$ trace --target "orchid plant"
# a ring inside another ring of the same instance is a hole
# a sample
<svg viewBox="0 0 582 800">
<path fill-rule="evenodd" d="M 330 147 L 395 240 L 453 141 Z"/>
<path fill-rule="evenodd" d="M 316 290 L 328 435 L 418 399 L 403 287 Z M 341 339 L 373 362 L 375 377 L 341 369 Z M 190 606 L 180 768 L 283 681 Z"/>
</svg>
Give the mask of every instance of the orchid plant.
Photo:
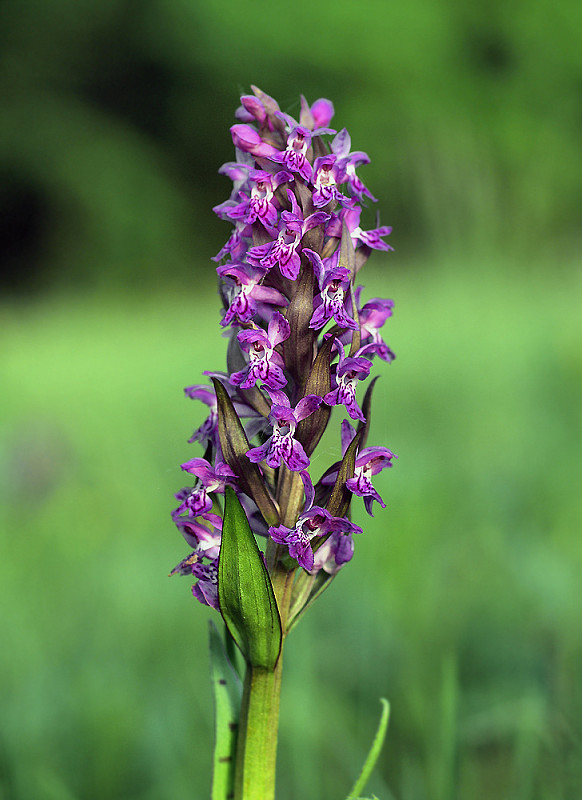
<svg viewBox="0 0 582 800">
<path fill-rule="evenodd" d="M 370 160 L 364 152 L 352 151 L 347 129 L 337 132 L 329 127 L 334 111 L 331 101 L 321 98 L 310 106 L 302 96 L 298 121 L 282 111 L 274 99 L 252 86 L 253 94 L 243 96 L 231 131 L 237 158 L 219 169 L 234 182 L 230 198 L 213 210 L 234 227 L 228 241 L 215 257 L 223 309 L 221 323 L 229 338 L 226 372 L 205 372 L 211 382 L 186 387 L 186 395 L 207 405 L 210 414 L 188 441 L 200 443 L 204 453 L 180 465 L 192 484 L 178 492 L 173 520 L 192 551 L 171 571 L 195 580 L 191 591 L 197 600 L 217 610 L 225 623 L 225 642 L 212 624 L 210 640 L 216 715 L 216 732 L 212 800 L 273 800 L 275 789 L 275 764 L 283 650 L 290 630 L 354 554 L 354 536 L 363 530 L 349 519 L 352 499 L 360 496 L 369 515 L 375 502 L 386 507 L 372 480 L 382 470 L 393 466 L 395 454 L 385 446 L 367 446 L 374 381 L 369 379 L 376 359 L 390 364 L 395 356 L 379 333 L 394 309 L 391 299 L 362 299 L 362 287 L 355 286 L 358 273 L 373 249 L 388 251 L 389 226 L 364 231 L 359 225 L 363 203 L 375 199 L 355 171 Z M 315 480 L 310 470 L 311 457 L 327 427 L 334 406 L 349 417 L 341 422 L 342 457 Z M 379 752 L 387 725 L 388 705 L 383 701 L 383 713 L 374 745 L 348 798 L 359 797 Z M 244 656 L 244 676 L 239 678 L 234 644 Z M 370 383 L 360 404 L 357 398 L 361 384 Z"/>
</svg>

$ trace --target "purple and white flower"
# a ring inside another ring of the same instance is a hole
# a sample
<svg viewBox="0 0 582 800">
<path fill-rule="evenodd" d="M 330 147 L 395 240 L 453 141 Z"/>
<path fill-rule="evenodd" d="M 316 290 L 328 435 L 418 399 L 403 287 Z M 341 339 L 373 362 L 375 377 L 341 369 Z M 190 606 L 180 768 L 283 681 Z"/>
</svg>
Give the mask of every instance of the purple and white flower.
<svg viewBox="0 0 582 800">
<path fill-rule="evenodd" d="M 343 128 L 335 137 L 331 143 L 331 149 L 338 159 L 338 182 L 341 183 L 347 182 L 350 194 L 361 202 L 362 202 L 365 196 L 369 197 L 372 201 L 376 202 L 376 198 L 372 194 L 358 177 L 355 172 L 356 168 L 370 162 L 368 155 L 364 152 L 358 151 L 350 153 L 351 139 L 347 129 Z"/>
<path fill-rule="evenodd" d="M 217 273 L 225 281 L 227 301 L 229 305 L 220 324 L 225 327 L 233 322 L 240 323 L 247 323 L 265 304 L 283 307 L 287 304 L 286 298 L 277 290 L 271 287 L 263 286 L 262 282 L 266 274 L 266 269 L 261 268 L 242 263 L 232 262 L 217 268 Z"/>
<path fill-rule="evenodd" d="M 352 419 L 357 419 L 366 422 L 356 399 L 356 390 L 359 381 L 366 379 L 369 375 L 372 363 L 363 357 L 345 357 L 344 348 L 336 338 L 336 343 L 339 354 L 339 362 L 336 369 L 335 378 L 335 387 L 324 396 L 324 403 L 333 406 L 343 404 Z"/>
<path fill-rule="evenodd" d="M 349 200 L 337 189 L 337 180 L 338 170 L 336 164 L 336 157 L 333 155 L 327 155 L 316 158 L 314 164 L 314 174 L 313 181 L 314 189 L 312 197 L 314 206 L 317 208 L 323 207 L 332 202 L 337 202 L 341 200 Z"/>
<path fill-rule="evenodd" d="M 320 292 L 314 299 L 314 311 L 310 323 L 310 328 L 318 329 L 322 328 L 333 318 L 339 326 L 354 330 L 358 329 L 358 324 L 348 313 L 345 306 L 351 278 L 349 270 L 343 267 L 334 266 L 337 261 L 336 256 L 326 260 L 327 264 L 325 266 L 318 253 L 306 247 L 303 252 L 307 255 L 311 262 L 319 284 Z"/>
<path fill-rule="evenodd" d="M 310 462 L 301 443 L 294 438 L 297 424 L 318 409 L 322 402 L 322 398 L 315 395 L 308 395 L 300 400 L 295 408 L 291 408 L 288 397 L 282 391 L 272 390 L 268 392 L 273 402 L 269 416 L 269 421 L 273 430 L 272 436 L 262 445 L 247 451 L 247 456 L 252 462 L 257 463 L 265 460 L 267 465 L 272 468 L 280 466 L 282 462 L 292 471 L 303 471 L 309 466 Z"/>
<path fill-rule="evenodd" d="M 275 311 L 269 323 L 267 332 L 261 329 L 255 328 L 243 330 L 238 333 L 237 338 L 243 351 L 249 355 L 249 363 L 246 369 L 232 374 L 230 378 L 230 383 L 235 386 L 239 386 L 244 389 L 252 387 L 260 380 L 270 389 L 282 389 L 287 383 L 283 370 L 285 365 L 282 356 L 274 349 L 290 336 L 290 327 L 287 321 L 279 312 Z"/>
<path fill-rule="evenodd" d="M 289 528 L 283 525 L 269 528 L 269 533 L 274 542 L 288 546 L 290 555 L 297 560 L 302 567 L 309 572 L 314 569 L 314 555 L 311 542 L 314 538 L 332 534 L 339 534 L 343 535 L 362 532 L 361 528 L 344 518 L 333 517 L 325 508 L 314 506 L 300 514 L 294 528 Z"/>
<path fill-rule="evenodd" d="M 224 493 L 225 485 L 234 485 L 235 474 L 225 462 L 218 462 L 214 468 L 205 458 L 193 458 L 181 465 L 181 469 L 193 475 L 197 478 L 196 484 L 188 493 L 175 513 L 180 514 L 187 511 L 190 516 L 194 517 L 211 510 L 213 504 L 210 494 L 214 492 Z"/>
</svg>

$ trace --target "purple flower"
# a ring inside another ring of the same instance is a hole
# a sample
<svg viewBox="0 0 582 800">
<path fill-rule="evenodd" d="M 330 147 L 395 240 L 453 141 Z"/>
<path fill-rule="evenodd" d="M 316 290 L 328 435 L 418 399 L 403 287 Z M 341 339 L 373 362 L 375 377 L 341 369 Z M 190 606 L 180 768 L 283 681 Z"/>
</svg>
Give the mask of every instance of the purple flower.
<svg viewBox="0 0 582 800">
<path fill-rule="evenodd" d="M 351 195 L 361 201 L 367 196 L 376 203 L 376 199 L 358 177 L 355 172 L 356 168 L 362 165 L 370 162 L 368 155 L 360 151 L 350 153 L 351 139 L 348 132 L 344 127 L 336 136 L 331 143 L 331 149 L 338 159 L 338 183 L 342 183 L 347 182 L 349 191 Z"/>
<path fill-rule="evenodd" d="M 314 555 L 310 541 L 317 536 L 324 536 L 328 534 L 342 534 L 361 533 L 362 529 L 345 519 L 334 517 L 325 509 L 318 506 L 314 506 L 300 515 L 294 528 L 290 529 L 283 525 L 269 528 L 269 534 L 275 542 L 288 545 L 290 554 L 306 570 L 311 572 L 314 568 Z"/>
<path fill-rule="evenodd" d="M 309 107 L 303 95 L 301 98 L 301 105 L 300 124 L 312 130 L 326 128 L 334 115 L 334 108 L 333 104 L 330 100 L 323 98 L 317 100 Z"/>
<path fill-rule="evenodd" d="M 195 563 L 192 568 L 192 575 L 198 579 L 197 583 L 192 586 L 192 593 L 194 597 L 204 604 L 218 610 L 219 606 L 218 599 L 218 563 L 216 560 L 207 564 L 203 564 L 199 562 Z"/>
<path fill-rule="evenodd" d="M 361 333 L 361 341 L 362 345 L 357 355 L 371 356 L 377 354 L 380 358 L 389 363 L 395 359 L 395 354 L 386 344 L 378 332 L 392 314 L 394 303 L 389 299 L 373 298 L 362 307 L 359 312 L 359 318 Z M 362 287 L 358 287 L 355 293 L 356 303 L 358 303 Z"/>
<path fill-rule="evenodd" d="M 245 95 L 241 97 L 241 106 L 235 113 L 235 117 L 242 122 L 248 122 L 257 121 L 260 126 L 267 125 L 272 132 L 277 126 L 273 124 L 280 121 L 274 116 L 280 109 L 278 103 L 271 97 L 259 89 L 255 86 L 251 86 L 255 95 Z"/>
<path fill-rule="evenodd" d="M 244 239 L 249 239 L 252 235 L 252 227 L 244 223 L 237 221 L 233 232 L 226 243 L 212 260 L 219 263 L 228 253 L 234 262 L 244 256 L 248 246 Z"/>
<path fill-rule="evenodd" d="M 305 181 L 311 180 L 312 173 L 312 169 L 305 155 L 311 144 L 311 133 L 307 128 L 297 125 L 291 131 L 287 139 L 286 149 L 281 152 L 275 152 L 269 155 L 270 159 L 278 163 L 282 163 L 289 171 L 300 174 Z"/>
<path fill-rule="evenodd" d="M 269 304 L 279 306 L 285 306 L 287 302 L 284 296 L 274 288 L 262 286 L 262 282 L 267 270 L 245 264 L 232 262 L 217 268 L 217 272 L 221 278 L 225 279 L 227 288 L 226 292 L 229 305 L 221 324 L 224 328 L 233 322 L 246 323 L 258 312 L 260 304 Z"/>
<path fill-rule="evenodd" d="M 221 542 L 222 530 L 222 519 L 216 514 L 206 512 L 196 519 L 179 516 L 173 513 L 172 518 L 186 541 L 194 550 L 200 558 L 205 557 L 212 559 L 218 556 Z M 182 493 L 179 493 L 175 496 L 179 499 Z"/>
<path fill-rule="evenodd" d="M 332 214 L 331 220 L 326 227 L 326 234 L 341 239 L 342 221 L 345 220 L 355 248 L 360 242 L 373 249 L 388 251 L 395 250 L 380 238 L 391 233 L 391 227 L 384 226 L 379 228 L 368 231 L 363 231 L 359 224 L 361 212 L 361 208 L 355 205 L 355 200 L 351 199 L 348 204 L 344 207 L 339 214 Z"/>
<path fill-rule="evenodd" d="M 268 270 L 278 263 L 282 275 L 292 280 L 297 280 L 300 268 L 300 257 L 297 251 L 304 233 L 329 219 L 329 215 L 323 212 L 317 212 L 304 219 L 303 214 L 292 191 L 287 190 L 287 194 L 292 206 L 292 211 L 282 211 L 278 237 L 275 241 L 258 246 L 250 248 L 247 254 L 247 259 L 249 263 Z"/>
<path fill-rule="evenodd" d="M 348 200 L 336 187 L 338 170 L 335 164 L 336 158 L 333 154 L 320 157 L 316 158 L 313 166 L 314 172 L 313 185 L 314 183 L 314 189 L 312 197 L 314 206 L 318 208 L 322 207 L 333 201 Z"/>
<path fill-rule="evenodd" d="M 339 355 L 339 361 L 335 374 L 336 385 L 334 389 L 325 395 L 324 402 L 331 406 L 343 404 L 352 419 L 358 419 L 365 422 L 363 414 L 356 401 L 356 390 L 358 382 L 368 377 L 372 365 L 370 361 L 361 357 L 345 357 L 343 347 L 340 342 L 336 339 Z"/>
<path fill-rule="evenodd" d="M 231 132 L 233 141 L 236 147 L 244 152 L 250 153 L 257 158 L 265 157 L 269 158 L 278 153 L 277 148 L 263 140 L 261 136 L 256 129 L 246 124 L 236 124 L 231 127 Z"/>
<path fill-rule="evenodd" d="M 322 569 L 329 574 L 333 575 L 338 572 L 343 565 L 351 560 L 354 550 L 352 532 L 342 533 L 335 533 L 331 534 L 327 540 L 318 548 L 314 554 L 314 561 L 313 572 L 317 572 Z M 354 532 L 362 532 L 359 530 Z"/>
<path fill-rule="evenodd" d="M 281 389 L 286 385 L 287 381 L 283 373 L 284 363 L 282 356 L 275 350 L 276 346 L 287 339 L 290 334 L 290 327 L 288 322 L 279 312 L 275 311 L 269 323 L 267 332 L 256 328 L 240 331 L 237 337 L 243 351 L 249 355 L 249 363 L 246 369 L 235 373 L 230 376 L 230 383 L 235 386 L 239 386 L 244 389 L 252 387 L 260 380 L 270 389 Z"/>
<path fill-rule="evenodd" d="M 235 474 L 225 462 L 217 462 L 215 469 L 205 458 L 193 458 L 181 465 L 182 470 L 194 475 L 198 479 L 196 484 L 187 495 L 175 512 L 177 514 L 187 511 L 189 515 L 194 517 L 211 510 L 213 504 L 209 494 L 213 492 L 224 493 L 224 489 L 227 484 L 232 485 Z"/>
<path fill-rule="evenodd" d="M 200 400 L 208 406 L 210 411 L 209 415 L 203 423 L 192 435 L 188 441 L 190 443 L 199 441 L 203 447 L 210 441 L 216 447 L 218 444 L 218 434 L 217 430 L 218 418 L 218 410 L 216 396 L 214 390 L 205 385 L 194 385 L 185 388 L 184 391 L 187 397 Z"/>
<path fill-rule="evenodd" d="M 328 266 L 324 265 L 320 257 L 315 251 L 305 248 L 303 252 L 307 255 L 311 262 L 320 287 L 320 292 L 314 299 L 314 305 L 315 309 L 311 319 L 309 327 L 315 329 L 323 328 L 333 317 L 339 326 L 356 330 L 358 326 L 357 322 L 347 314 L 345 306 L 346 296 L 350 283 L 350 272 L 346 268 L 333 266 L 334 258 L 326 259 Z"/>
<path fill-rule="evenodd" d="M 371 478 L 386 468 L 393 466 L 393 460 L 398 457 L 387 448 L 378 446 L 365 448 L 356 456 L 354 476 L 346 481 L 346 486 L 353 494 L 363 497 L 366 510 L 373 517 L 372 510 L 373 501 L 377 500 L 382 508 L 386 507 L 382 499 L 372 484 Z M 347 420 L 343 420 L 341 430 L 342 452 L 344 455 L 356 432 Z M 325 474 L 321 481 L 322 485 L 334 485 L 339 470 L 335 469 Z"/>
<path fill-rule="evenodd" d="M 283 392 L 276 390 L 268 391 L 273 403 L 269 417 L 269 421 L 273 429 L 273 435 L 262 445 L 247 451 L 247 456 L 252 462 L 257 463 L 266 460 L 267 465 L 272 468 L 278 467 L 283 460 L 289 470 L 296 471 L 306 470 L 310 463 L 302 445 L 294 437 L 297 424 L 318 409 L 322 402 L 322 398 L 315 395 L 308 395 L 299 401 L 295 409 L 291 408 L 289 400 Z"/>
<path fill-rule="evenodd" d="M 372 511 L 373 499 L 377 500 L 383 509 L 386 505 L 372 484 L 371 478 L 385 468 L 393 466 L 392 460 L 398 457 L 386 447 L 377 446 L 366 448 L 359 453 L 355 463 L 354 477 L 346 481 L 346 486 L 352 493 L 364 498 L 364 505 L 369 515 L 373 516 Z"/>
<path fill-rule="evenodd" d="M 227 209 L 225 214 L 232 220 L 242 219 L 246 224 L 253 224 L 258 218 L 269 231 L 276 226 L 278 217 L 277 209 L 274 203 L 274 192 L 278 186 L 287 181 L 294 179 L 290 172 L 282 170 L 274 176 L 270 173 L 262 170 L 252 170 L 250 174 L 250 180 L 252 188 L 250 197 L 243 192 L 238 192 L 243 201 Z"/>
</svg>

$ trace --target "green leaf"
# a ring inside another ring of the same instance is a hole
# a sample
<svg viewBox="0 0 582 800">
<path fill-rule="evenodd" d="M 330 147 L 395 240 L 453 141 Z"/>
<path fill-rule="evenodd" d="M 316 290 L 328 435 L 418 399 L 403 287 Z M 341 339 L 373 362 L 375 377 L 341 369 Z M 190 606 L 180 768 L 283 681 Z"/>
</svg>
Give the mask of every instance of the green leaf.
<svg viewBox="0 0 582 800">
<path fill-rule="evenodd" d="M 236 747 L 242 692 L 242 687 L 240 679 L 228 657 L 220 635 L 212 619 L 209 628 L 211 681 L 213 690 L 215 715 L 215 739 L 213 761 L 213 774 L 211 800 L 228 800 L 233 797 Z"/>
<path fill-rule="evenodd" d="M 279 525 L 279 516 L 273 500 L 260 473 L 258 466 L 250 461 L 246 455 L 250 447 L 246 434 L 225 387 L 219 379 L 213 378 L 218 407 L 218 427 L 220 442 L 224 458 L 226 462 L 236 474 L 241 487 L 256 503 L 261 513 L 268 524 L 274 526 Z"/>
<path fill-rule="evenodd" d="M 219 607 L 227 628 L 246 659 L 251 665 L 271 670 L 275 667 L 281 650 L 282 632 L 280 617 L 270 578 L 244 511 L 234 491 L 228 486 L 225 492 L 225 508 L 218 568 L 218 589 Z"/>
<path fill-rule="evenodd" d="M 385 738 L 388 726 L 390 705 L 384 697 L 380 701 L 383 707 L 381 717 L 375 737 L 360 774 L 346 800 L 357 800 L 364 789 L 374 768 L 381 751 Z"/>
</svg>

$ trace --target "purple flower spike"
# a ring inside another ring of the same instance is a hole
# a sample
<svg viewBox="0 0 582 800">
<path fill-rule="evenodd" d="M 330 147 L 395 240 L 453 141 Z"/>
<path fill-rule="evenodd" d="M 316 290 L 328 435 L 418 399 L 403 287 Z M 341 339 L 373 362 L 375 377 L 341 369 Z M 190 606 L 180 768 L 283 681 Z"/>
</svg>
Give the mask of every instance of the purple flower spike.
<svg viewBox="0 0 582 800">
<path fill-rule="evenodd" d="M 305 471 L 310 462 L 303 447 L 294 437 L 297 424 L 318 409 L 323 399 L 315 395 L 308 395 L 298 402 L 294 411 L 291 407 L 288 398 L 282 391 L 272 390 L 268 392 L 273 402 L 269 417 L 269 421 L 273 429 L 273 434 L 262 446 L 249 449 L 246 455 L 252 462 L 257 463 L 266 460 L 267 465 L 272 468 L 279 467 L 283 461 L 290 471 Z"/>
<path fill-rule="evenodd" d="M 339 326 L 355 330 L 359 327 L 357 322 L 349 316 L 345 307 L 346 295 L 348 291 L 350 282 L 350 272 L 346 268 L 330 266 L 326 268 L 319 255 L 314 251 L 306 248 L 302 251 L 307 255 L 311 262 L 320 287 L 320 292 L 314 299 L 315 309 L 311 319 L 309 327 L 317 330 L 324 327 L 333 317 Z M 325 259 L 330 263 L 331 259 Z"/>
<path fill-rule="evenodd" d="M 274 541 L 281 544 L 286 544 L 289 548 L 289 553 L 308 573 L 314 569 L 314 555 L 310 541 L 317 536 L 324 536 L 328 534 L 342 534 L 361 533 L 362 529 L 345 519 L 334 517 L 325 509 L 318 506 L 314 506 L 300 515 L 294 528 L 290 529 L 283 525 L 269 528 L 269 534 Z"/>
<path fill-rule="evenodd" d="M 343 404 L 352 419 L 358 419 L 365 422 L 363 414 L 356 401 L 356 390 L 358 382 L 368 377 L 372 365 L 370 361 L 361 357 L 344 357 L 343 346 L 337 339 L 336 342 L 339 352 L 339 361 L 336 372 L 336 388 L 325 395 L 324 402 L 331 406 Z"/>
<path fill-rule="evenodd" d="M 258 312 L 258 303 L 285 306 L 287 302 L 284 296 L 274 288 L 262 286 L 261 283 L 266 273 L 264 269 L 240 263 L 231 262 L 216 269 L 221 278 L 226 279 L 229 306 L 221 323 L 224 328 L 233 322 L 244 323 L 248 322 Z"/>
<path fill-rule="evenodd" d="M 239 386 L 244 389 L 252 387 L 260 380 L 270 389 L 282 389 L 287 382 L 283 372 L 284 362 L 282 357 L 274 348 L 290 336 L 290 327 L 288 321 L 276 310 L 270 320 L 267 333 L 261 329 L 252 329 L 240 331 L 237 337 L 243 351 L 249 355 L 249 363 L 246 369 L 232 374 L 230 378 L 230 383 L 235 386 Z"/>
</svg>

